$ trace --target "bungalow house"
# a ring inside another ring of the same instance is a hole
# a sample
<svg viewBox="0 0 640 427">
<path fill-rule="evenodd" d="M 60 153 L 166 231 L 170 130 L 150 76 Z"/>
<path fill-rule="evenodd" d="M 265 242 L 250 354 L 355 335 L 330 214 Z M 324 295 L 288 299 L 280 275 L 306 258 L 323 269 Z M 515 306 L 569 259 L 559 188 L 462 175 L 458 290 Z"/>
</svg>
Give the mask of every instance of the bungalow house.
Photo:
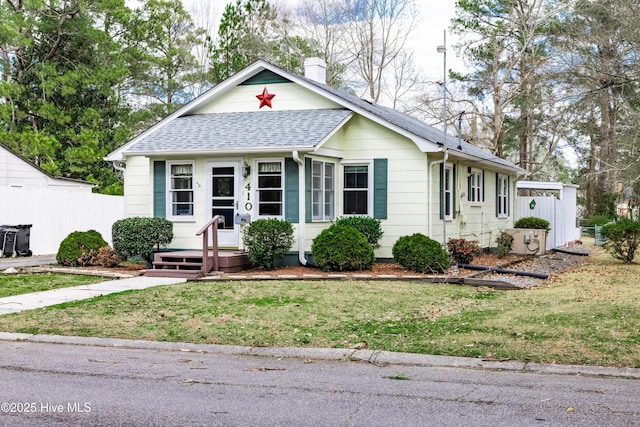
<svg viewBox="0 0 640 427">
<path fill-rule="evenodd" d="M 108 155 L 107 160 L 125 164 L 126 216 L 163 216 L 174 223 L 173 249 L 195 249 L 203 246 L 196 232 L 216 214 L 223 218 L 218 230 L 218 243 L 221 248 L 243 249 L 241 231 L 244 223 L 261 218 L 280 218 L 293 222 L 297 239 L 292 253 L 302 265 L 307 262 L 313 239 L 337 217 L 349 215 L 365 215 L 381 219 L 384 235 L 375 256 L 382 259 L 392 259 L 392 246 L 399 237 L 419 232 L 443 242 L 452 237 L 478 240 L 482 246 L 489 247 L 500 230 L 512 227 L 516 179 L 526 171 L 506 161 L 430 126 L 417 119 L 333 89 L 325 84 L 325 64 L 316 57 L 305 61 L 305 77 L 298 76 L 266 62 L 257 61 L 218 85 Z"/>
</svg>

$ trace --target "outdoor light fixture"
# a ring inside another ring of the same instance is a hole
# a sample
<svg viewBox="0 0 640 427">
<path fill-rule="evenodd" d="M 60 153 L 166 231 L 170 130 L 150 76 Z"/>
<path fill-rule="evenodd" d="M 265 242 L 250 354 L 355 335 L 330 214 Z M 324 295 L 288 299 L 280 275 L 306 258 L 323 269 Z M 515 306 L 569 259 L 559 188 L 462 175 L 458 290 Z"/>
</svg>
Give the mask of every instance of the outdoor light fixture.
<svg viewBox="0 0 640 427">
<path fill-rule="evenodd" d="M 251 173 L 251 167 L 245 160 L 242 170 L 242 176 L 246 179 Z"/>
</svg>

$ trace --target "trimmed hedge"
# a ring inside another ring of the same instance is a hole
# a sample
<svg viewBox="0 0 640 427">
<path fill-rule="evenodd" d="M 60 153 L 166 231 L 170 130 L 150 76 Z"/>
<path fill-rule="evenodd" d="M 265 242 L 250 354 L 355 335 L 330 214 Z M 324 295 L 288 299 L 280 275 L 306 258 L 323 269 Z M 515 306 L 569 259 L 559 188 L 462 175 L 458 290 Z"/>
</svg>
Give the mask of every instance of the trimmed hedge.
<svg viewBox="0 0 640 427">
<path fill-rule="evenodd" d="M 273 268 L 276 259 L 282 259 L 288 250 L 290 250 L 293 244 L 293 227 L 291 223 L 287 221 L 278 219 L 259 219 L 248 224 L 243 231 L 243 241 L 250 260 L 255 264 L 269 270 Z"/>
<path fill-rule="evenodd" d="M 335 224 L 345 226 L 350 226 L 363 233 L 374 250 L 380 247 L 378 242 L 382 238 L 383 232 L 381 225 L 381 220 L 376 218 L 365 216 L 348 216 L 336 219 Z"/>
<path fill-rule="evenodd" d="M 441 273 L 448 269 L 450 265 L 448 254 L 438 242 L 420 233 L 416 233 L 409 236 L 402 236 L 397 240 L 392 249 L 392 253 L 395 260 L 404 267 L 410 270 L 423 273 Z"/>
<path fill-rule="evenodd" d="M 108 245 L 99 232 L 95 230 L 82 231 L 77 231 L 70 233 L 60 244 L 56 257 L 58 263 L 65 266 L 84 266 L 96 264 L 96 257 L 100 249 Z"/>
<path fill-rule="evenodd" d="M 131 257 L 139 256 L 150 264 L 153 262 L 152 256 L 154 249 L 159 250 L 160 246 L 168 245 L 173 239 L 173 223 L 165 218 L 132 217 L 116 221 L 112 226 L 112 237 L 113 247 L 122 259 L 127 259 Z"/>
<path fill-rule="evenodd" d="M 544 229 L 547 234 L 550 230 L 550 225 L 549 221 L 541 218 L 533 217 L 524 217 L 517 220 L 514 224 L 514 228 L 525 229 Z"/>
<path fill-rule="evenodd" d="M 343 225 L 333 224 L 321 232 L 317 237 L 313 239 L 312 248 L 312 253 L 316 263 L 323 271 L 352 271 L 367 270 L 372 268 L 375 261 L 374 250 L 364 234 L 353 227 Z"/>
</svg>

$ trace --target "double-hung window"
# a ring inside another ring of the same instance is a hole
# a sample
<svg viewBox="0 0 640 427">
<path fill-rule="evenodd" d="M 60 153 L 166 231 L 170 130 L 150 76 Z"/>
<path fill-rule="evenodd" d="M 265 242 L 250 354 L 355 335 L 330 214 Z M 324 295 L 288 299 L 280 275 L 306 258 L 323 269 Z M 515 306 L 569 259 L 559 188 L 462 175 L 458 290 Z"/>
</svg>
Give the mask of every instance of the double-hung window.
<svg viewBox="0 0 640 427">
<path fill-rule="evenodd" d="M 470 201 L 472 205 L 479 205 L 483 202 L 484 198 L 483 191 L 484 191 L 483 184 L 483 171 L 478 169 L 470 169 L 468 191 L 468 201 Z"/>
<path fill-rule="evenodd" d="M 502 218 L 508 217 L 509 211 L 508 207 L 509 203 L 509 178 L 505 175 L 497 174 L 496 179 L 496 204 L 497 202 L 496 211 L 497 217 Z"/>
<path fill-rule="evenodd" d="M 367 164 L 362 164 L 358 165 L 344 165 L 343 190 L 343 215 L 369 215 L 371 200 L 370 166 Z"/>
<path fill-rule="evenodd" d="M 313 160 L 312 163 L 312 220 L 317 221 L 330 220 L 334 218 L 335 200 L 335 176 L 334 171 L 335 167 L 334 163 L 318 161 Z"/>
<path fill-rule="evenodd" d="M 258 215 L 269 217 L 281 217 L 283 214 L 283 204 L 284 200 L 283 193 L 283 185 L 284 181 L 283 176 L 283 160 L 275 160 L 271 161 L 257 161 L 257 183 Z"/>
<path fill-rule="evenodd" d="M 454 198 L 453 194 L 454 190 L 454 171 L 452 165 L 447 165 L 444 169 L 443 194 L 444 212 L 444 219 L 448 220 L 453 219 L 454 205 Z"/>
<path fill-rule="evenodd" d="M 167 186 L 169 190 L 168 209 L 170 216 L 176 219 L 191 219 L 194 214 L 194 191 L 193 186 L 194 178 L 194 162 L 168 162 L 168 167 Z"/>
</svg>

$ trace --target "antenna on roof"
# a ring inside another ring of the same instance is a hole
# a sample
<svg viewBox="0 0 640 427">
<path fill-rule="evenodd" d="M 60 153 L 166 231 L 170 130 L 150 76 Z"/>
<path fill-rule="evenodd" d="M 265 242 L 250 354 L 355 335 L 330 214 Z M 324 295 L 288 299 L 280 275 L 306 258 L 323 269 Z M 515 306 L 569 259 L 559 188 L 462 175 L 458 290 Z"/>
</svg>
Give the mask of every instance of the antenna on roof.
<svg viewBox="0 0 640 427">
<path fill-rule="evenodd" d="M 465 113 L 465 111 L 463 111 L 459 114 L 458 121 L 458 144 L 457 148 L 458 150 L 462 150 L 461 141 L 461 127 L 462 117 Z"/>
</svg>

